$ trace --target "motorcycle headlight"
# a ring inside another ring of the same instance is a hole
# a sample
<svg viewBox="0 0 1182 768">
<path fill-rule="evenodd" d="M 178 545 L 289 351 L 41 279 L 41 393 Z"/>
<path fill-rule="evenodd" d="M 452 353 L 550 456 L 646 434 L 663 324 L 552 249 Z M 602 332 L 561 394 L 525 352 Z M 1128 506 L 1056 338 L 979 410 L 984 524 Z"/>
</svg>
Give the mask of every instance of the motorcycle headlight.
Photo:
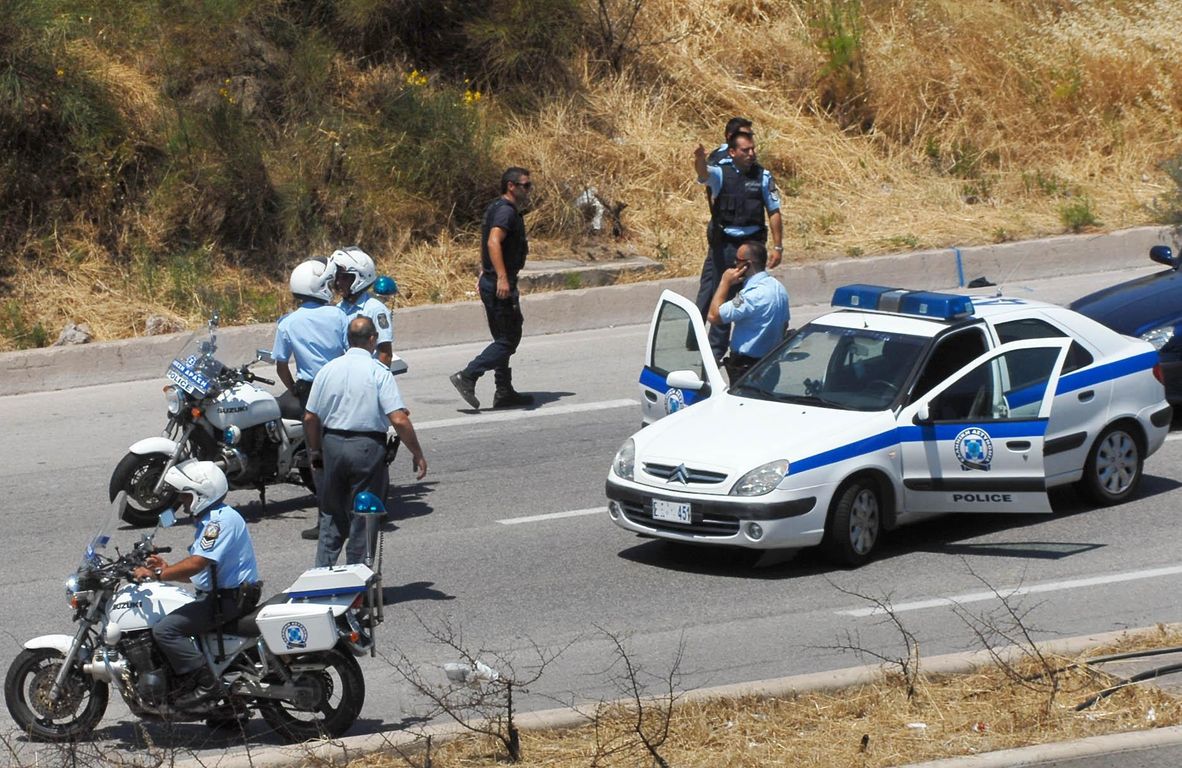
<svg viewBox="0 0 1182 768">
<path fill-rule="evenodd" d="M 621 447 L 618 451 L 613 461 L 612 468 L 613 472 L 620 478 L 628 480 L 632 480 L 634 475 L 635 451 L 635 444 L 633 439 L 629 438 Z"/>
<path fill-rule="evenodd" d="M 1154 328 L 1141 334 L 1140 338 L 1149 342 L 1159 351 L 1175 336 L 1175 323 L 1171 323 Z"/>
<path fill-rule="evenodd" d="M 178 389 L 174 386 L 166 386 L 163 390 L 166 401 L 167 408 L 169 415 L 178 415 L 182 406 L 182 397 Z"/>
<path fill-rule="evenodd" d="M 746 496 L 758 496 L 768 493 L 776 488 L 788 472 L 789 464 L 788 460 L 776 460 L 758 467 L 743 475 L 731 490 L 731 495 Z"/>
<path fill-rule="evenodd" d="M 70 577 L 66 580 L 65 587 L 67 602 L 69 606 L 76 609 L 89 604 L 93 593 L 88 590 L 82 589 L 82 585 L 76 575 Z"/>
</svg>

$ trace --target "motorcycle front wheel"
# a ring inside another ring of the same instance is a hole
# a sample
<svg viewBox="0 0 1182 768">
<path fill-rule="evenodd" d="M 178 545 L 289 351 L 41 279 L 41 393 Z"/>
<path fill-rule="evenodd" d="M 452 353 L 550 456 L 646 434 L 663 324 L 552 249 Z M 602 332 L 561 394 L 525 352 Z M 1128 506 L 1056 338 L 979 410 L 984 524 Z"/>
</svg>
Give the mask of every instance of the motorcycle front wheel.
<svg viewBox="0 0 1182 768">
<path fill-rule="evenodd" d="M 167 488 L 156 494 L 154 488 L 171 456 L 164 453 L 136 454 L 128 453 L 115 468 L 109 484 L 110 498 L 112 502 L 121 490 L 127 493 L 127 505 L 123 515 L 125 521 L 136 527 L 145 527 L 155 525 L 161 512 L 174 504 L 177 493 Z"/>
<path fill-rule="evenodd" d="M 63 654 L 55 649 L 24 649 L 14 660 L 7 673 L 4 691 L 7 708 L 18 727 L 35 741 L 56 742 L 76 741 L 89 735 L 101 720 L 107 707 L 109 692 L 107 684 L 86 676 L 77 668 L 71 669 L 64 682 L 63 690 L 55 702 L 51 697 L 53 685 L 64 658 Z"/>
<path fill-rule="evenodd" d="M 294 743 L 320 738 L 337 738 L 345 734 L 360 714 L 365 699 L 365 681 L 359 664 L 352 655 L 335 648 L 321 653 L 300 657 L 300 664 L 323 663 L 325 669 L 302 672 L 294 676 L 295 684 L 309 686 L 315 694 L 316 702 L 309 707 L 298 706 L 295 702 L 261 699 L 257 701 L 259 710 L 267 724 L 283 737 Z"/>
</svg>

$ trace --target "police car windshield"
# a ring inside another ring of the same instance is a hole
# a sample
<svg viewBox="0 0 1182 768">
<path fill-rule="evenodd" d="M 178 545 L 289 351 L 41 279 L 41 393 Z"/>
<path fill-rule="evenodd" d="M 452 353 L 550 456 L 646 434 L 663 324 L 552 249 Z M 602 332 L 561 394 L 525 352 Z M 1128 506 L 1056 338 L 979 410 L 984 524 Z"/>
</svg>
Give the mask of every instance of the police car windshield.
<svg viewBox="0 0 1182 768">
<path fill-rule="evenodd" d="M 809 323 L 785 345 L 762 360 L 730 392 L 735 395 L 848 410 L 867 411 L 885 410 L 895 400 L 915 365 L 927 340 L 921 337 L 874 331 L 867 329 L 848 329 Z"/>
</svg>

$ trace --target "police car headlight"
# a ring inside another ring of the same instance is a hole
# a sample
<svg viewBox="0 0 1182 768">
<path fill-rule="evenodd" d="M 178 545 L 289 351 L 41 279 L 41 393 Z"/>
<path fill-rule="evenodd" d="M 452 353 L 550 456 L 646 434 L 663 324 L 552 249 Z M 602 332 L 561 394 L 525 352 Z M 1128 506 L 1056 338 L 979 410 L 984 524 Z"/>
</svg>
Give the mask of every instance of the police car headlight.
<svg viewBox="0 0 1182 768">
<path fill-rule="evenodd" d="M 758 496 L 768 493 L 776 488 L 788 472 L 789 464 L 788 460 L 776 460 L 763 465 L 752 470 L 739 479 L 731 491 L 731 495 L 746 496 Z"/>
<path fill-rule="evenodd" d="M 635 453 L 635 444 L 633 439 L 629 438 L 621 447 L 618 451 L 613 461 L 612 468 L 613 472 L 620 478 L 628 480 L 632 480 L 634 475 Z"/>
<path fill-rule="evenodd" d="M 1175 323 L 1170 323 L 1152 329 L 1141 334 L 1140 338 L 1147 341 L 1153 345 L 1155 349 L 1160 351 L 1167 343 L 1171 341 L 1175 334 Z"/>
<path fill-rule="evenodd" d="M 174 386 L 166 386 L 163 391 L 165 396 L 168 413 L 172 415 L 176 415 L 180 412 L 182 405 L 182 399 L 178 389 Z"/>
</svg>

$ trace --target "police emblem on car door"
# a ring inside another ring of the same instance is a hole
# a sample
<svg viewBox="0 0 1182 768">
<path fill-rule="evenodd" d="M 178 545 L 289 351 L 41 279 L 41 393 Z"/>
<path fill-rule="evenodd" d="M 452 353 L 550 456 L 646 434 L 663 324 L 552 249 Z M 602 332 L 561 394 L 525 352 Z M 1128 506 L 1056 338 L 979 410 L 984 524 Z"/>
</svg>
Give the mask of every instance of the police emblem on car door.
<svg viewBox="0 0 1182 768">
<path fill-rule="evenodd" d="M 639 378 L 643 423 L 649 424 L 724 389 L 725 383 L 713 358 L 700 312 L 693 302 L 679 294 L 667 290 L 662 293 L 653 315 L 647 341 L 645 366 Z"/>
<path fill-rule="evenodd" d="M 1043 447 L 1054 395 L 1070 339 L 1039 339 L 1008 343 L 982 355 L 900 412 L 898 431 L 901 448 L 904 493 L 903 508 L 910 512 L 1003 512 L 1026 513 L 1051 511 L 1046 489 Z"/>
</svg>

